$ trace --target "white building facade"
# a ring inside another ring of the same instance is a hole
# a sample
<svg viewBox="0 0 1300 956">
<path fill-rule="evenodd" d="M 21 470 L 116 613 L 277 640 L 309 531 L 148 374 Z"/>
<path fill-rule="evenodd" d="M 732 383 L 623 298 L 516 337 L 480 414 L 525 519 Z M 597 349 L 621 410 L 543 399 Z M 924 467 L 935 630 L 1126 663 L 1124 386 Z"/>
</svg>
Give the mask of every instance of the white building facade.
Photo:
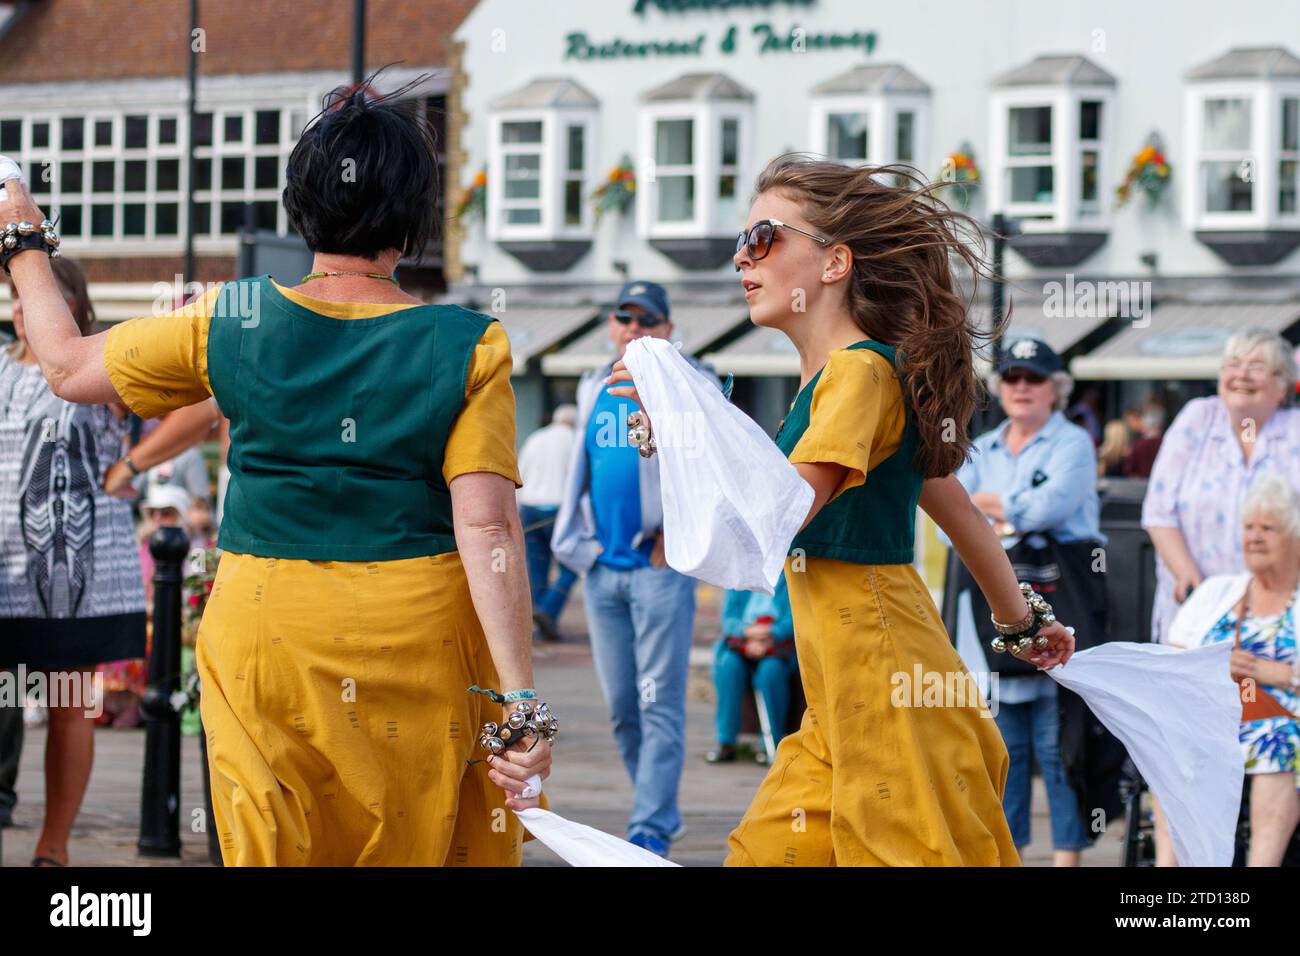
<svg viewBox="0 0 1300 956">
<path fill-rule="evenodd" d="M 738 393 L 764 425 L 784 410 L 798 362 L 779 336 L 749 327 L 731 255 L 746 216 L 753 180 L 767 160 L 786 151 L 814 152 L 848 163 L 906 162 L 933 179 L 953 174 L 952 154 L 972 155 L 979 174 L 972 188 L 949 187 L 982 222 L 1003 213 L 1011 233 L 1005 264 L 1015 334 L 1039 334 L 1066 355 L 1077 378 L 1097 385 L 1108 404 L 1129 403 L 1161 378 L 1184 380 L 1198 394 L 1213 377 L 1224 337 L 1247 321 L 1293 336 L 1300 321 L 1300 106 L 1300 10 L 1288 22 L 1275 2 L 1241 0 L 1230 8 L 1205 1 L 1046 3 L 1001 0 L 878 5 L 845 0 L 577 0 L 557 5 L 483 0 L 456 32 L 459 72 L 448 107 L 460 140 L 449 166 L 452 190 L 487 172 L 486 213 L 459 223 L 459 270 L 449 270 L 452 297 L 495 309 L 517 340 L 524 396 L 542 404 L 561 396 L 573 374 L 604 359 L 602 312 L 624 279 L 648 279 L 669 287 L 683 344 L 750 382 Z M 1150 204 L 1140 189 L 1120 208 L 1115 192 L 1145 146 L 1153 146 L 1166 167 L 1158 203 Z M 635 171 L 636 193 L 625 211 L 596 216 L 592 195 L 625 159 Z"/>
</svg>

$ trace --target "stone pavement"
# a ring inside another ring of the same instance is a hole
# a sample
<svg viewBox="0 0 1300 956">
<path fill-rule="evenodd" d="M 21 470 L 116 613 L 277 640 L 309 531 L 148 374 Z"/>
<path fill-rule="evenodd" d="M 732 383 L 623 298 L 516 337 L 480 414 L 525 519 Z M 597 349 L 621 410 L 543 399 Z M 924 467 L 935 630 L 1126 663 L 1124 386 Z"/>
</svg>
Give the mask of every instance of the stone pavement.
<svg viewBox="0 0 1300 956">
<path fill-rule="evenodd" d="M 612 740 L 587 646 L 579 585 L 560 623 L 566 641 L 536 646 L 536 682 L 559 712 L 564 728 L 548 790 L 552 808 L 563 816 L 621 836 L 632 799 L 631 787 Z M 191 822 L 202 805 L 198 738 L 184 738 L 182 778 L 182 855 L 180 860 L 142 859 L 136 854 L 144 731 L 97 730 L 95 767 L 70 847 L 74 865 L 206 865 L 206 834 L 191 831 Z M 727 835 L 741 817 L 765 771 L 751 762 L 710 767 L 702 758 L 714 740 L 710 646 L 717 633 L 719 590 L 701 585 L 688 708 L 688 754 L 679 797 L 688 832 L 673 847 L 673 859 L 685 865 L 714 866 L 723 862 Z M 3 831 L 2 866 L 24 866 L 30 859 L 40 828 L 43 782 L 44 729 L 29 727 L 18 784 L 19 798 L 14 827 Z M 1036 778 L 1032 843 L 1024 857 L 1028 865 L 1051 865 L 1051 854 L 1045 790 Z M 1120 831 L 1103 836 L 1084 856 L 1085 865 L 1116 866 L 1120 858 Z M 525 849 L 526 865 L 554 865 L 561 861 L 534 840 Z"/>
</svg>

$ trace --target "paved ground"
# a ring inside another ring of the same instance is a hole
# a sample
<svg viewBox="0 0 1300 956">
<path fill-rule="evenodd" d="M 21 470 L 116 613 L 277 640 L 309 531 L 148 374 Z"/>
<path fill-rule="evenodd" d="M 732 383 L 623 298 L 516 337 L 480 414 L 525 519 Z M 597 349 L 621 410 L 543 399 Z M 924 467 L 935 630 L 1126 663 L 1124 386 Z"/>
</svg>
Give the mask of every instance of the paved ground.
<svg viewBox="0 0 1300 956">
<path fill-rule="evenodd" d="M 558 706 L 564 725 L 556 772 L 547 785 L 553 809 L 575 820 L 621 836 L 632 797 L 630 784 L 614 748 L 587 647 L 579 593 L 575 592 L 560 626 L 568 638 L 563 643 L 538 645 L 536 665 L 538 684 Z M 145 860 L 136 855 L 144 732 L 101 729 L 97 733 L 95 767 L 70 848 L 73 863 L 87 865 L 205 865 L 207 858 L 206 835 L 189 829 L 195 811 L 203 806 L 197 738 L 185 738 L 182 777 L 182 858 L 178 861 Z M 725 855 L 726 836 L 741 816 L 765 771 L 753 763 L 710 766 L 701 757 L 711 747 L 713 714 L 708 645 L 717 631 L 717 590 L 701 586 L 688 715 L 688 756 L 681 788 L 681 805 L 688 831 L 674 847 L 673 858 L 684 865 L 718 866 Z M 20 801 L 15 814 L 15 827 L 4 831 L 0 865 L 18 866 L 28 863 L 39 831 L 42 810 L 44 730 L 29 727 L 18 786 Z M 1024 856 L 1028 865 L 1050 865 L 1051 859 L 1046 801 L 1041 781 L 1036 780 L 1033 830 L 1037 839 Z M 1085 865 L 1115 866 L 1120 857 L 1119 832 L 1106 835 L 1084 854 Z M 526 845 L 525 862 L 533 866 L 560 862 L 534 841 Z"/>
</svg>

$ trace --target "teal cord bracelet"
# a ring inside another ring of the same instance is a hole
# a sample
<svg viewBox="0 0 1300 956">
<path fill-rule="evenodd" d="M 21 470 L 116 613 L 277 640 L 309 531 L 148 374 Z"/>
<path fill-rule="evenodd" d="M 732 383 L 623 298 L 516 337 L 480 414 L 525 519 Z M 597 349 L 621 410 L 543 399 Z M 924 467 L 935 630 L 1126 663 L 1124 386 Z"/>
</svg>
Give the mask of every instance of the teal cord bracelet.
<svg viewBox="0 0 1300 956">
<path fill-rule="evenodd" d="M 522 700 L 533 700 L 537 699 L 536 691 L 531 688 L 520 689 L 508 692 L 503 695 L 496 691 L 489 688 L 481 688 L 473 684 L 468 690 L 469 692 L 482 694 L 489 697 L 493 701 L 497 703 L 510 703 Z"/>
</svg>

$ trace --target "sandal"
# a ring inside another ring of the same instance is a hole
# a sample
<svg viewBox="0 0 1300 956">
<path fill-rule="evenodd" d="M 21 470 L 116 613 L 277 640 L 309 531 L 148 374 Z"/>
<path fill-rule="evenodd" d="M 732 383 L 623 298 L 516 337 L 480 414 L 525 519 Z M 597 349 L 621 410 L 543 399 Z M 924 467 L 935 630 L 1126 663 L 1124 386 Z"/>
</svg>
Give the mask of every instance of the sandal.
<svg viewBox="0 0 1300 956">
<path fill-rule="evenodd" d="M 36 856 L 31 860 L 30 867 L 53 867 L 64 868 L 64 864 L 50 857 L 42 856 Z"/>
</svg>

